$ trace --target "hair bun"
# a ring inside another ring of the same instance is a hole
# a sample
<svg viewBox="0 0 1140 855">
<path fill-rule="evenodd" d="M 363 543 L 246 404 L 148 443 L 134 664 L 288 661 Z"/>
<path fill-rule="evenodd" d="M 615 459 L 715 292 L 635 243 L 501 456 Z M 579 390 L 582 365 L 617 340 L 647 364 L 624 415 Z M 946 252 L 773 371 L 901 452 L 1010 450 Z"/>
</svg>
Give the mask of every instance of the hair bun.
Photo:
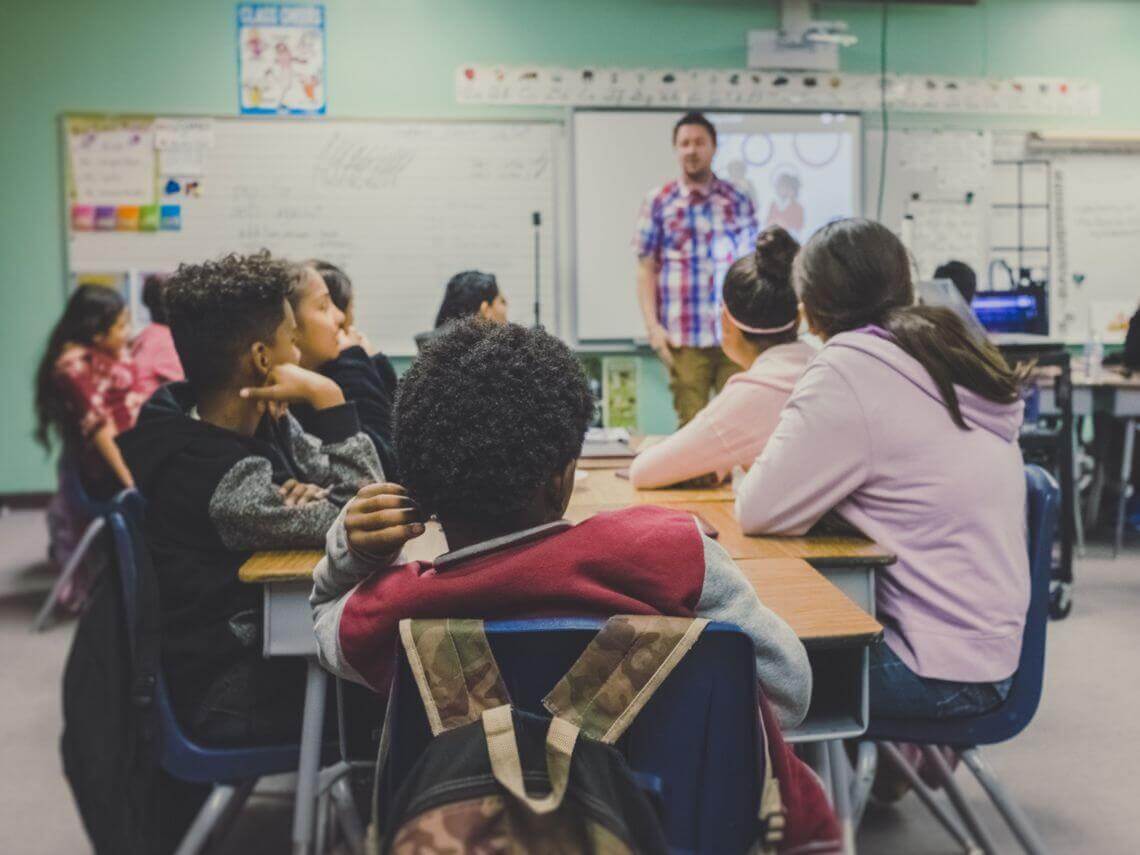
<svg viewBox="0 0 1140 855">
<path fill-rule="evenodd" d="M 780 226 L 769 226 L 761 231 L 756 240 L 754 257 L 757 275 L 775 285 L 790 285 L 792 263 L 801 246 L 792 235 Z"/>
</svg>

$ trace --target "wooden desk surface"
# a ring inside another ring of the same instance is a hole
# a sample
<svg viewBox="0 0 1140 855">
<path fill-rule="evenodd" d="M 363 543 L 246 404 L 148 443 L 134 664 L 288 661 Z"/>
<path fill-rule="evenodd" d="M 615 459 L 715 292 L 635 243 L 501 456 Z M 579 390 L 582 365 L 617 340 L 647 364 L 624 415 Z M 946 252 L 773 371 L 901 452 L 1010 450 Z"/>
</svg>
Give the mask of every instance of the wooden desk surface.
<svg viewBox="0 0 1140 855">
<path fill-rule="evenodd" d="M 857 536 L 824 534 L 799 537 L 751 537 L 743 534 L 734 516 L 731 501 L 674 502 L 665 506 L 697 514 L 718 531 L 718 541 L 737 562 L 749 560 L 798 559 L 833 566 L 853 566 L 893 564 L 895 556 L 867 538 Z M 313 569 L 324 553 L 318 550 L 281 550 L 255 553 L 239 570 L 239 580 L 249 583 L 267 583 L 311 578 Z M 410 560 L 431 561 L 449 550 L 439 523 L 429 522 L 425 534 L 406 545 L 405 554 Z M 565 516 L 576 524 L 600 511 L 620 509 L 628 504 L 596 506 L 572 503 Z M 654 491 L 659 492 L 688 492 L 684 491 Z"/>
<path fill-rule="evenodd" d="M 842 566 L 888 565 L 895 562 L 896 556 L 873 541 L 857 534 L 813 533 L 800 537 L 768 536 L 748 536 L 743 533 L 735 517 L 733 501 L 667 502 L 654 502 L 670 509 L 684 510 L 701 517 L 718 532 L 717 540 L 735 560 L 793 558 L 837 567 Z M 577 504 L 572 500 L 565 517 L 577 524 L 599 512 L 619 510 L 628 504 L 596 505 Z M 685 492 L 681 491 L 652 491 L 657 492 Z"/>
<path fill-rule="evenodd" d="M 669 488 L 653 490 L 637 490 L 627 478 L 618 477 L 616 468 L 615 469 L 583 470 L 585 477 L 577 481 L 570 503 L 570 507 L 622 507 L 638 504 L 661 504 L 666 505 L 684 502 L 732 501 L 733 496 L 730 484 L 726 484 L 713 488 Z"/>
<path fill-rule="evenodd" d="M 805 561 L 791 558 L 741 560 L 738 564 L 764 603 L 787 622 L 801 640 L 808 644 L 861 643 L 876 637 L 882 626 Z M 241 581 L 263 584 L 311 579 L 313 570 L 323 555 L 321 551 L 298 550 L 255 553 L 239 570 Z M 412 543 L 423 542 L 430 533 Z M 436 547 L 427 547 L 436 555 Z"/>
<path fill-rule="evenodd" d="M 878 637 L 882 631 L 881 625 L 821 574 L 804 561 L 795 558 L 740 560 L 738 564 L 764 604 L 785 620 L 805 644 L 824 645 L 830 643 L 863 643 Z"/>
</svg>

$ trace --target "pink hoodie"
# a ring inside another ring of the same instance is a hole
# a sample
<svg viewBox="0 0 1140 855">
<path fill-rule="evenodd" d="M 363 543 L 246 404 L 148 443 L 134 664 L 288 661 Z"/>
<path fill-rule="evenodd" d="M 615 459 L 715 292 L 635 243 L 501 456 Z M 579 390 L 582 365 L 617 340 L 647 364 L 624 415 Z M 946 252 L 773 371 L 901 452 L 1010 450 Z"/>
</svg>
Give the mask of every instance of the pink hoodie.
<svg viewBox="0 0 1140 855">
<path fill-rule="evenodd" d="M 630 481 L 638 488 L 663 487 L 713 472 L 723 479 L 737 465 L 748 467 L 763 449 L 776 425 L 779 414 L 806 365 L 817 351 L 801 340 L 765 349 L 747 370 L 730 378 L 721 392 L 685 426 L 663 442 L 649 448 L 637 456 L 630 469 Z"/>
<path fill-rule="evenodd" d="M 1030 593 L 1025 524 L 1025 480 L 1018 440 L 1023 404 L 994 404 L 958 386 L 959 405 L 970 431 L 954 425 L 930 375 L 875 327 L 832 337 L 806 370 L 792 395 L 768 444 L 738 489 L 736 513 L 746 534 L 802 534 L 833 507 L 842 517 L 898 556 L 898 562 L 876 574 L 877 608 L 889 647 L 914 671 L 924 677 L 963 682 L 993 682 L 1007 678 L 1016 670 Z"/>
</svg>

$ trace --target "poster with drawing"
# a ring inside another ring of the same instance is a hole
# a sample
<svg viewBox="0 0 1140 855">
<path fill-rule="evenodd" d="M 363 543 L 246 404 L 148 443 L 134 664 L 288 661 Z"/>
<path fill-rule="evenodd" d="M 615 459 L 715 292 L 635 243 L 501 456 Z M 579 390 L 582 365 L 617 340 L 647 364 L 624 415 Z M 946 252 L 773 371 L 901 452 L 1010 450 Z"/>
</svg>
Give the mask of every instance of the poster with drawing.
<svg viewBox="0 0 1140 855">
<path fill-rule="evenodd" d="M 327 104 L 325 18 L 324 5 L 240 4 L 238 8 L 238 38 L 240 109 L 243 114 L 325 114 Z"/>
</svg>

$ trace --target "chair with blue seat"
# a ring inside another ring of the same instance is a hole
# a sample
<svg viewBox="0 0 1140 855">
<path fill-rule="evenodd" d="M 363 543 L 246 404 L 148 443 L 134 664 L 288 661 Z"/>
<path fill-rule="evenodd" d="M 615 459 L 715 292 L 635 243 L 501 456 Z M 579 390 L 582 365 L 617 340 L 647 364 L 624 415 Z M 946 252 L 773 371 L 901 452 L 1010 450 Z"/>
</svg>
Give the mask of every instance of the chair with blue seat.
<svg viewBox="0 0 1140 855">
<path fill-rule="evenodd" d="M 755 839 L 763 768 L 754 648 L 749 637 L 733 625 L 713 623 L 654 695 L 617 744 L 641 785 L 658 801 L 669 845 L 677 852 L 745 852 Z M 562 618 L 486 622 L 485 631 L 515 708 L 550 717 L 540 701 L 573 664 L 604 624 L 600 619 Z M 416 683 L 401 648 L 390 700 L 390 751 L 381 782 L 382 806 L 392 798 L 432 738 Z"/>
<path fill-rule="evenodd" d="M 218 837 L 237 814 L 260 777 L 297 771 L 299 744 L 237 748 L 216 748 L 200 745 L 186 735 L 175 716 L 157 658 L 157 648 L 143 654 L 139 645 L 157 646 L 157 637 L 139 642 L 144 632 L 154 634 L 156 615 L 157 600 L 153 596 L 153 571 L 142 534 L 143 499 L 136 490 L 128 490 L 118 495 L 108 516 L 122 590 L 132 656 L 150 655 L 154 658 L 153 672 L 137 680 L 135 702 L 154 707 L 158 762 L 172 778 L 189 783 L 213 784 L 213 791 L 182 839 L 175 855 L 192 855 L 202 851 L 212 837 Z"/>
<path fill-rule="evenodd" d="M 971 770 L 1024 849 L 1030 853 L 1042 853 L 1046 850 L 1029 822 L 983 760 L 978 746 L 1000 743 L 1013 738 L 1027 726 L 1037 710 L 1042 692 L 1053 545 L 1060 508 L 1060 489 L 1050 474 L 1037 465 L 1026 465 L 1027 526 L 1031 590 L 1018 667 L 1007 698 L 998 708 L 977 716 L 935 720 L 876 718 L 870 722 L 865 739 L 874 741 L 910 780 L 916 791 L 947 830 L 968 848 L 972 842 L 905 762 L 893 743 L 912 743 L 922 747 L 924 760 L 932 765 L 974 841 L 986 852 L 996 852 L 995 844 L 953 780 L 953 775 L 938 746 L 952 747 Z"/>
<path fill-rule="evenodd" d="M 78 462 L 74 453 L 66 448 L 61 456 L 58 468 L 58 491 L 63 495 L 68 506 L 90 521 L 65 564 L 61 569 L 48 595 L 33 621 L 31 628 L 33 632 L 41 632 L 49 626 L 56 607 L 66 587 L 78 573 L 92 546 L 107 524 L 107 517 L 113 507 L 112 501 L 99 501 L 90 496 L 83 484 Z"/>
</svg>

